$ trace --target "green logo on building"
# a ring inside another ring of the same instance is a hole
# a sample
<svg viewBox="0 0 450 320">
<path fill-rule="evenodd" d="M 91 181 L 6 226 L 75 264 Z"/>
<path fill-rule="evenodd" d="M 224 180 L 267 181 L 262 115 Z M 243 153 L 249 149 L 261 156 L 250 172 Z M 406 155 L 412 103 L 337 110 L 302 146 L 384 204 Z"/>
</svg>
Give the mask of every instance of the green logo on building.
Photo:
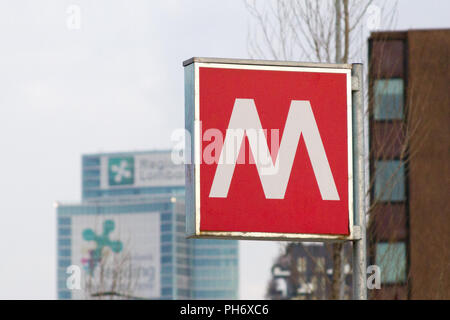
<svg viewBox="0 0 450 320">
<path fill-rule="evenodd" d="M 87 259 L 82 259 L 82 262 L 86 270 L 88 270 L 91 274 L 99 262 L 101 262 L 102 258 L 103 249 L 109 247 L 113 252 L 118 253 L 122 251 L 123 247 L 123 243 L 120 240 L 114 241 L 109 238 L 109 234 L 115 229 L 115 224 L 113 220 L 106 220 L 103 224 L 103 232 L 100 234 L 96 234 L 94 230 L 89 228 L 83 230 L 82 235 L 83 239 L 87 241 L 93 241 L 97 244 L 95 250 L 90 250 L 90 257 Z"/>
<path fill-rule="evenodd" d="M 118 185 L 132 185 L 134 182 L 134 157 L 121 157 L 119 158 L 108 158 L 108 169 L 109 185 L 113 186 Z"/>
</svg>

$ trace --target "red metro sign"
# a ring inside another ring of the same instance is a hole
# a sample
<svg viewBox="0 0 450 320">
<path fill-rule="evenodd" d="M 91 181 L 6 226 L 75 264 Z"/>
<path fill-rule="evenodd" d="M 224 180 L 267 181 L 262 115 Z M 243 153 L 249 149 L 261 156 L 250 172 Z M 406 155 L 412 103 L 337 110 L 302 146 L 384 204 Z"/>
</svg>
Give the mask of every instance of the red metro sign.
<svg viewBox="0 0 450 320">
<path fill-rule="evenodd" d="M 352 185 L 351 66 L 280 63 L 269 65 L 262 61 L 209 59 L 194 58 L 185 62 L 187 152 L 189 156 L 186 168 L 186 208 L 188 237 L 220 237 L 224 238 L 337 240 L 351 238 L 353 230 Z"/>
</svg>

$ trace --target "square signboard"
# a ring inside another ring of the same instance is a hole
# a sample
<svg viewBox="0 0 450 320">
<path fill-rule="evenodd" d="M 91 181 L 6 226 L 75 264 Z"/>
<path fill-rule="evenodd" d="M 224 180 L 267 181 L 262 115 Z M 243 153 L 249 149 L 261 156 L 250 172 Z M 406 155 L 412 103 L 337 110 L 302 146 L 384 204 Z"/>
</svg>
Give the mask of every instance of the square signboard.
<svg viewBox="0 0 450 320">
<path fill-rule="evenodd" d="M 202 237 L 323 241 L 352 240 L 355 236 L 353 220 L 351 65 L 311 64 L 267 61 L 193 58 L 185 62 L 185 116 L 187 136 L 186 143 L 186 199 L 187 233 L 189 237 Z"/>
</svg>

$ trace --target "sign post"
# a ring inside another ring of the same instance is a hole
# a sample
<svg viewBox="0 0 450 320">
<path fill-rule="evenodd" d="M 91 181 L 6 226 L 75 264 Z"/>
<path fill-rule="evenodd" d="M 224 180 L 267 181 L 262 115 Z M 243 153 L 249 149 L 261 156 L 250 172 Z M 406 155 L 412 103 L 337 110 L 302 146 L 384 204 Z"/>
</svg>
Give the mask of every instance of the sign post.
<svg viewBox="0 0 450 320">
<path fill-rule="evenodd" d="M 197 238 L 248 239 L 301 241 L 354 241 L 354 298 L 366 299 L 365 282 L 365 188 L 364 145 L 365 141 L 362 84 L 362 65 L 301 63 L 274 61 L 198 58 L 194 58 L 184 61 L 185 73 L 186 171 L 186 225 L 188 237 Z"/>
<path fill-rule="evenodd" d="M 353 126 L 354 130 L 353 139 L 353 151 L 354 167 L 353 171 L 354 183 L 354 224 L 360 226 L 360 238 L 353 241 L 353 298 L 359 300 L 367 300 L 366 272 L 367 268 L 366 259 L 366 214 L 367 210 L 365 201 L 366 193 L 368 169 L 365 164 L 367 158 L 366 151 L 366 146 L 368 142 L 368 136 L 364 128 L 365 118 L 367 115 L 364 109 L 363 86 L 363 64 L 352 64 L 352 98 Z"/>
</svg>

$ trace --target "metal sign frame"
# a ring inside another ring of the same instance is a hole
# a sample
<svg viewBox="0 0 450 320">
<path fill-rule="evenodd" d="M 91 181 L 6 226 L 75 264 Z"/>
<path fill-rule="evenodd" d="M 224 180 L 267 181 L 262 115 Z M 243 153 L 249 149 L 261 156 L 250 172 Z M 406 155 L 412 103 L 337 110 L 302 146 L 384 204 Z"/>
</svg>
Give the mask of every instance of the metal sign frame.
<svg viewBox="0 0 450 320">
<path fill-rule="evenodd" d="M 353 204 L 353 135 L 352 122 L 351 65 L 345 64 L 326 64 L 268 61 L 207 58 L 193 58 L 184 62 L 185 70 L 185 120 L 186 128 L 190 135 L 191 141 L 187 142 L 186 150 L 190 147 L 190 162 L 186 167 L 186 203 L 187 233 L 188 237 L 196 238 L 247 239 L 256 240 L 319 241 L 349 241 L 360 238 L 360 228 L 354 225 Z M 200 110 L 199 101 L 199 67 L 236 69 L 290 71 L 305 72 L 338 73 L 347 74 L 347 102 L 348 172 L 349 181 L 348 186 L 348 207 L 349 235 L 311 234 L 259 232 L 246 232 L 200 231 L 200 224 L 201 214 L 200 209 L 200 159 L 201 155 L 200 144 L 200 133 L 199 114 Z"/>
<path fill-rule="evenodd" d="M 185 68 L 185 126 L 190 135 L 186 143 L 188 162 L 186 166 L 186 229 L 188 237 L 197 238 L 210 238 L 264 240 L 306 241 L 334 242 L 347 241 L 353 241 L 353 299 L 367 299 L 366 276 L 366 221 L 367 204 L 365 199 L 368 189 L 368 150 L 367 113 L 364 107 L 363 86 L 363 64 L 339 64 L 305 63 L 282 61 L 250 60 L 235 59 L 203 58 L 194 57 L 182 63 Z M 200 146 L 199 105 L 199 67 L 230 68 L 241 69 L 301 71 L 314 72 L 338 72 L 347 74 L 347 112 L 348 128 L 349 206 L 349 226 L 350 234 L 345 236 L 335 235 L 269 233 L 249 232 L 210 232 L 200 231 L 200 196 L 199 192 L 200 180 L 200 170 L 199 166 L 201 154 Z"/>
</svg>

